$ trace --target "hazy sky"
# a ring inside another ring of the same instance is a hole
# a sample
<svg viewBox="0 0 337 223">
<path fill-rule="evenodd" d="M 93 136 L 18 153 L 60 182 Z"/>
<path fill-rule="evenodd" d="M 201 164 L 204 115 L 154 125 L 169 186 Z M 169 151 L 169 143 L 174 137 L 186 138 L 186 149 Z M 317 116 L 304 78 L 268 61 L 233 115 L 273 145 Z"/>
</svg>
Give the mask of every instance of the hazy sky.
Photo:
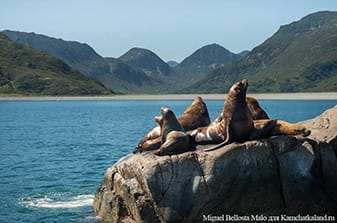
<svg viewBox="0 0 337 223">
<path fill-rule="evenodd" d="M 175 60 L 179 62 L 199 48 L 210 43 L 217 43 L 233 52 L 237 53 L 243 50 L 250 50 L 260 44 L 278 30 L 279 26 L 296 21 L 311 13 L 324 10 L 337 11 L 337 0 L 173 0 L 167 1 L 157 0 L 28 0 L 0 0 L 1 5 L 0 12 L 0 30 L 8 29 L 18 31 L 33 32 L 67 40 L 73 40 L 88 44 L 96 50 L 102 56 L 118 57 L 134 46 L 151 49 L 164 60 Z"/>
</svg>

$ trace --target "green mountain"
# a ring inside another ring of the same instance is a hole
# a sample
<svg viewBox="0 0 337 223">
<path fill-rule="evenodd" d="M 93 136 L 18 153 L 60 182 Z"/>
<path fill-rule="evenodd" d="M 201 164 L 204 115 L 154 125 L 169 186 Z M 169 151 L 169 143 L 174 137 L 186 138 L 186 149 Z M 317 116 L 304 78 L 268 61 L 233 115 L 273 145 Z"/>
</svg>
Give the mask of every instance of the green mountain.
<svg viewBox="0 0 337 223">
<path fill-rule="evenodd" d="M 171 67 L 161 59 L 161 58 L 151 51 L 146 49 L 140 48 L 133 48 L 118 58 L 122 61 L 136 69 L 140 69 L 141 70 L 149 76 L 158 78 L 162 77 L 166 77 L 170 75 L 172 71 Z"/>
<path fill-rule="evenodd" d="M 227 91 L 234 82 L 244 78 L 248 79 L 250 85 L 249 92 L 287 92 L 310 91 L 337 91 L 337 12 L 324 11 L 311 14 L 296 22 L 282 26 L 275 34 L 242 58 L 226 66 L 216 69 L 208 74 L 205 78 L 193 85 L 180 91 L 186 93 L 196 92 L 211 93 L 218 93 Z"/>
<path fill-rule="evenodd" d="M 217 44 L 211 44 L 203 47 L 197 50 L 192 54 L 184 59 L 182 62 L 177 65 L 174 69 L 175 76 L 188 82 L 187 83 L 195 82 L 206 76 L 206 74 L 215 69 L 221 67 L 234 61 L 240 58 L 240 56 L 236 54 L 231 52 L 223 47 Z"/>
<path fill-rule="evenodd" d="M 96 80 L 91 77 L 82 74 L 69 66 L 58 58 L 49 55 L 45 53 L 22 44 L 12 42 L 7 36 L 0 32 L 0 93 L 11 93 L 31 95 L 94 95 L 111 94 L 112 92 L 106 88 Z"/>
<path fill-rule="evenodd" d="M 158 80 L 147 75 L 139 69 L 135 69 L 120 60 L 109 58 L 108 59 L 104 58 L 95 52 L 89 45 L 80 43 L 75 41 L 67 41 L 39 34 L 22 32 L 5 30 L 4 33 L 13 41 L 27 45 L 59 58 L 64 61 L 70 66 L 75 68 L 83 73 L 94 77 L 106 86 L 117 92 L 126 93 L 157 93 L 167 88 L 162 81 Z"/>
<path fill-rule="evenodd" d="M 54 38 L 39 34 L 22 32 L 5 30 L 4 33 L 13 41 L 19 43 L 24 44 L 56 57 L 64 61 L 70 66 L 75 68 L 82 73 L 87 75 L 94 76 L 97 74 L 108 73 L 109 71 L 109 66 L 105 62 L 104 58 L 97 54 L 89 45 L 81 43 L 74 41 L 65 41 L 61 39 Z"/>
<path fill-rule="evenodd" d="M 115 87 L 114 90 L 118 92 L 144 93 L 160 93 L 163 89 L 159 87 L 163 87 L 165 90 L 165 83 L 161 81 L 148 76 L 142 71 L 138 69 L 135 69 L 118 59 L 112 58 L 105 58 L 107 64 L 109 65 L 110 73 L 115 75 L 97 75 L 97 78 L 102 81 L 106 85 L 110 85 Z"/>
</svg>

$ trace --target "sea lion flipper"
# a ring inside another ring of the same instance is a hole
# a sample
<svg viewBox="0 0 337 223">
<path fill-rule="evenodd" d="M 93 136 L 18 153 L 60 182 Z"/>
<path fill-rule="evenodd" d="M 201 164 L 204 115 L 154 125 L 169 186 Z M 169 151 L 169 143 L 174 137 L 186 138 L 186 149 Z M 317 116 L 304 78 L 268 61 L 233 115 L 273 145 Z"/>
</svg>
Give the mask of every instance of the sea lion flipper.
<svg viewBox="0 0 337 223">
<path fill-rule="evenodd" d="M 206 152 L 214 151 L 215 150 L 220 148 L 230 143 L 231 143 L 230 127 L 228 124 L 226 127 L 226 140 L 222 142 L 221 143 L 209 148 L 203 150 Z"/>
<path fill-rule="evenodd" d="M 275 127 L 272 130 L 270 135 L 272 136 L 279 135 L 298 135 L 307 136 L 310 134 L 310 130 L 306 128 L 306 127 L 299 124 L 288 123 L 288 122 L 280 120 L 277 120 Z"/>
<path fill-rule="evenodd" d="M 228 137 L 225 142 L 224 140 L 222 143 L 221 143 L 209 148 L 203 150 L 206 152 L 208 152 L 216 150 L 230 143 L 230 141 Z"/>
<path fill-rule="evenodd" d="M 190 142 L 190 137 L 184 133 L 180 132 L 171 132 L 166 142 L 161 145 L 159 149 L 154 152 L 154 154 L 159 156 L 168 155 L 172 155 L 177 154 L 188 151 L 192 149 L 192 146 L 189 146 Z"/>
</svg>

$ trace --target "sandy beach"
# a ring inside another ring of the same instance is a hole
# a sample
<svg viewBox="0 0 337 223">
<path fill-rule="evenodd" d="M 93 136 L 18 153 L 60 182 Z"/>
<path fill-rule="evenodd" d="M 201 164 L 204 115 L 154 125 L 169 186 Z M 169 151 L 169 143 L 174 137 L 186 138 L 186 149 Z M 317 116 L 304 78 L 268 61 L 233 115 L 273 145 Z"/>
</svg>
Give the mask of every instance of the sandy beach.
<svg viewBox="0 0 337 223">
<path fill-rule="evenodd" d="M 226 98 L 226 94 L 165 94 L 161 95 L 141 94 L 135 95 L 129 94 L 131 95 L 100 96 L 56 96 L 24 97 L 0 97 L 0 101 L 66 101 L 105 100 L 192 100 L 196 97 L 199 96 L 206 100 L 222 100 Z M 323 92 L 321 93 L 286 93 L 264 94 L 248 94 L 247 96 L 255 97 L 259 100 L 337 100 L 337 92 Z"/>
</svg>

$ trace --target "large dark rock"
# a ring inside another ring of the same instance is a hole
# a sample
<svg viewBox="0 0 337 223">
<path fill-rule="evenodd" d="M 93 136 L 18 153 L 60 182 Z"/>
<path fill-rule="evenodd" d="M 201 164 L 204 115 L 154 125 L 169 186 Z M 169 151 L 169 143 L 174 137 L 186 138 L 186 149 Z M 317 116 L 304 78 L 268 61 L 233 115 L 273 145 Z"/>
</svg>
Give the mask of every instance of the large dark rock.
<svg viewBox="0 0 337 223">
<path fill-rule="evenodd" d="M 312 133 L 308 138 L 288 136 L 282 136 L 248 142 L 240 144 L 234 143 L 212 152 L 204 152 L 200 146 L 196 151 L 184 153 L 179 155 L 157 157 L 150 152 L 136 155 L 131 154 L 123 158 L 107 170 L 103 181 L 96 194 L 94 204 L 94 211 L 106 222 L 194 222 L 202 221 L 209 216 L 234 215 L 247 216 L 263 214 L 264 216 L 285 214 L 292 215 L 324 215 L 337 216 L 337 159 L 332 143 L 336 139 L 337 133 L 334 129 L 337 125 L 336 118 L 337 106 L 317 118 L 306 122 L 306 126 L 313 129 Z M 329 128 L 326 124 L 319 125 L 319 118 L 329 123 Z M 316 130 L 322 135 L 329 136 L 321 139 Z"/>
</svg>

